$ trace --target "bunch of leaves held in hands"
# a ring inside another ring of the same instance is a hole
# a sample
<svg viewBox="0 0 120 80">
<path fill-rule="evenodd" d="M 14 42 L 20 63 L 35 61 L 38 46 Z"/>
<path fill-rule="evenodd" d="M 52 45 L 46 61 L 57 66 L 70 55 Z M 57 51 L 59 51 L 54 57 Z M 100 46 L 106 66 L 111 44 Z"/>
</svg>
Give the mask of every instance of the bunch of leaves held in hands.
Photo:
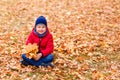
<svg viewBox="0 0 120 80">
<path fill-rule="evenodd" d="M 36 43 L 33 44 L 29 43 L 29 44 L 25 46 L 25 49 L 26 57 L 32 59 L 30 58 L 35 58 L 38 51 L 38 47 Z"/>
</svg>

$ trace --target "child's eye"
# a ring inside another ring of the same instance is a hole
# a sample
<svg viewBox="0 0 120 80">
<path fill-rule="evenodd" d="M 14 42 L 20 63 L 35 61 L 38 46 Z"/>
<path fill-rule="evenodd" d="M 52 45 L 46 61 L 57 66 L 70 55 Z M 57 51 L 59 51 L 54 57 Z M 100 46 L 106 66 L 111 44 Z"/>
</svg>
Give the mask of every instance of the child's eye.
<svg viewBox="0 0 120 80">
<path fill-rule="evenodd" d="M 38 28 L 41 28 L 41 26 L 38 26 Z"/>
<path fill-rule="evenodd" d="M 45 26 L 42 26 L 42 28 L 45 28 Z"/>
<path fill-rule="evenodd" d="M 38 25 L 37 28 L 45 28 L 47 26 L 42 25 Z"/>
</svg>

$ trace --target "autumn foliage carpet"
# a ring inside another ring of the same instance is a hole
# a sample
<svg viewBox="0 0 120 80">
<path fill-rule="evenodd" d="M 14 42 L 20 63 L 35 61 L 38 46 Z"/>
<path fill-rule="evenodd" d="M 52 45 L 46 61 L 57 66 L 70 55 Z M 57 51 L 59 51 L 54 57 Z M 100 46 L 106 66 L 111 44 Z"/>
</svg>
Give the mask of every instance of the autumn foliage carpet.
<svg viewBox="0 0 120 80">
<path fill-rule="evenodd" d="M 0 0 L 0 80 L 120 80 L 120 0 Z M 25 42 L 27 37 L 34 25 L 35 19 L 41 15 L 46 16 L 50 30 L 53 35 L 55 48 L 53 53 L 55 56 L 54 62 L 53 62 L 55 67 L 52 70 L 50 67 L 46 68 L 40 67 L 38 68 L 30 66 L 24 68 L 20 66 L 21 55 L 24 51 L 23 52 Z"/>
</svg>

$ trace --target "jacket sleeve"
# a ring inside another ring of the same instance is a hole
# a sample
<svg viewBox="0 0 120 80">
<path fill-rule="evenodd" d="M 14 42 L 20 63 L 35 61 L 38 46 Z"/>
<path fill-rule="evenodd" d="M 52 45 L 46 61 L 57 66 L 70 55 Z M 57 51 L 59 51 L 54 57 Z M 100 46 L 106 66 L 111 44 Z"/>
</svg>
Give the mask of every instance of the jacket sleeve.
<svg viewBox="0 0 120 80">
<path fill-rule="evenodd" d="M 53 36 L 51 35 L 50 34 L 49 41 L 48 42 L 45 50 L 41 50 L 41 52 L 43 56 L 44 57 L 48 56 L 47 55 L 52 53 L 54 48 L 53 40 Z"/>
<path fill-rule="evenodd" d="M 29 43 L 33 43 L 33 41 L 32 32 L 31 32 L 28 37 L 26 43 L 27 46 L 28 44 Z"/>
</svg>

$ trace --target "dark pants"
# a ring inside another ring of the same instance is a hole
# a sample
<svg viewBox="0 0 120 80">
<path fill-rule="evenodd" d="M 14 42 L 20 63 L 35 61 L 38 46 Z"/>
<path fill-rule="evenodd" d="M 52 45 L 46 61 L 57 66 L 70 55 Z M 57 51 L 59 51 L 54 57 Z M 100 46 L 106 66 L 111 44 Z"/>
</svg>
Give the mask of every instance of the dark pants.
<svg viewBox="0 0 120 80">
<path fill-rule="evenodd" d="M 35 66 L 39 66 L 45 63 L 49 63 L 53 61 L 53 54 L 49 54 L 48 56 L 40 58 L 38 61 L 33 60 L 35 59 L 30 59 L 26 57 L 26 54 L 22 54 L 22 57 L 24 61 L 31 65 Z"/>
</svg>

